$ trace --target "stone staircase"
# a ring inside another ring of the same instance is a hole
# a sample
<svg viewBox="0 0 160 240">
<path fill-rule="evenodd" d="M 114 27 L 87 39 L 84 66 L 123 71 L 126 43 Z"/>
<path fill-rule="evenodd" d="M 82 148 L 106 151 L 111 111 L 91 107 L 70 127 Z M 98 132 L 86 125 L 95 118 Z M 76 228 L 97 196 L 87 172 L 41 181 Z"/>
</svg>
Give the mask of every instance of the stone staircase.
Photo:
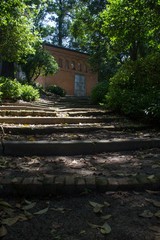
<svg viewBox="0 0 160 240">
<path fill-rule="evenodd" d="M 56 102 L 47 100 L 42 100 L 35 103 L 25 103 L 21 102 L 12 104 L 5 104 L 0 106 L 1 143 L 0 148 L 0 153 L 2 157 L 21 157 L 21 158 L 37 156 L 37 157 L 50 156 L 72 156 L 72 157 L 88 155 L 92 156 L 103 153 L 111 153 L 119 152 L 119 157 L 122 151 L 134 151 L 146 149 L 160 148 L 160 136 L 158 131 L 153 129 L 153 127 L 142 123 L 138 123 L 109 111 L 107 111 L 97 106 L 94 106 L 85 98 L 65 97 Z M 11 193 L 18 187 L 18 194 L 20 189 L 28 187 L 28 194 L 31 188 L 35 192 L 35 187 L 39 186 L 36 178 L 32 187 L 29 179 L 26 184 L 21 184 L 23 179 L 17 180 L 17 178 L 11 180 L 9 185 L 5 182 L 7 178 L 2 178 L 2 185 L 5 193 L 7 192 Z M 75 183 L 79 191 L 86 187 L 86 182 L 91 180 L 68 180 L 63 176 L 62 180 L 58 174 L 58 182 L 54 182 L 62 191 L 64 183 L 66 193 L 66 186 L 75 191 Z M 95 179 L 95 175 L 87 186 L 93 188 L 93 184 L 98 184 L 98 189 L 108 189 L 113 190 L 115 187 L 115 179 L 112 181 L 106 180 L 106 177 L 99 177 Z M 49 190 L 45 194 L 53 193 L 53 176 L 52 176 Z M 128 186 L 127 182 L 117 186 L 121 189 L 127 189 L 123 186 Z M 150 184 L 154 183 L 159 184 L 159 176 L 155 182 L 152 178 Z M 41 180 L 44 188 L 44 181 L 50 181 L 46 177 Z M 137 184 L 133 178 L 133 189 Z M 149 182 L 145 177 L 144 186 Z M 36 191 L 42 192 L 42 186 Z M 18 185 L 12 185 L 13 182 Z M 110 182 L 109 186 L 106 184 Z M 77 162 L 80 160 L 74 160 Z"/>
<path fill-rule="evenodd" d="M 18 155 L 58 155 L 93 154 L 101 152 L 134 150 L 142 148 L 155 147 L 159 147 L 159 139 L 156 138 L 155 133 L 151 131 L 148 133 L 149 125 L 134 123 L 130 120 L 99 108 L 90 104 L 88 99 L 84 98 L 66 97 L 68 98 L 63 98 L 55 104 L 50 102 L 30 104 L 23 103 L 19 104 L 5 105 L 0 106 L 1 114 L 0 118 L 1 130 L 3 136 L 1 150 L 3 154 Z M 26 140 L 25 135 L 31 135 L 31 141 Z M 75 136 L 71 135 L 71 133 L 78 134 Z M 143 128 L 144 133 L 141 132 Z M 65 138 L 63 135 L 65 132 Z M 74 103 L 75 107 L 72 106 Z"/>
</svg>

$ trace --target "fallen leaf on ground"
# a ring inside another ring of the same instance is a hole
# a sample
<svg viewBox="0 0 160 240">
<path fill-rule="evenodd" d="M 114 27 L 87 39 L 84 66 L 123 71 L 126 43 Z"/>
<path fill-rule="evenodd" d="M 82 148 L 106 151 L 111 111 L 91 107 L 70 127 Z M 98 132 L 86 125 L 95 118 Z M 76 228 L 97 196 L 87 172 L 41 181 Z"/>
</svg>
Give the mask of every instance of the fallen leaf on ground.
<svg viewBox="0 0 160 240">
<path fill-rule="evenodd" d="M 86 232 L 87 231 L 83 230 L 81 231 L 80 231 L 79 235 L 82 235 L 86 233 Z"/>
<path fill-rule="evenodd" d="M 8 203 L 2 200 L 0 200 L 0 205 L 5 207 L 12 208 L 12 206 Z"/>
<path fill-rule="evenodd" d="M 160 234 L 160 226 L 153 226 L 149 227 L 149 229 L 159 234 Z"/>
<path fill-rule="evenodd" d="M 109 214 L 108 215 L 102 216 L 101 215 L 101 219 L 107 220 L 113 216 Z"/>
<path fill-rule="evenodd" d="M 33 203 L 32 202 L 28 200 L 25 199 L 24 202 L 29 205 Z"/>
<path fill-rule="evenodd" d="M 63 213 L 65 213 L 67 211 L 71 211 L 71 209 L 69 209 L 61 207 L 62 208 L 51 208 L 51 210 L 57 211 Z"/>
<path fill-rule="evenodd" d="M 10 226 L 14 225 L 19 219 L 19 216 L 18 216 L 11 218 L 7 218 L 2 220 L 2 224 Z"/>
<path fill-rule="evenodd" d="M 3 209 L 3 213 L 4 212 L 10 216 L 12 217 L 14 213 L 14 209 L 6 207 L 0 207 L 2 211 Z"/>
<path fill-rule="evenodd" d="M 96 225 L 88 222 L 88 224 L 91 228 L 96 229 L 101 228 L 101 226 L 100 225 Z"/>
<path fill-rule="evenodd" d="M 89 226 L 94 229 L 99 229 L 102 234 L 109 234 L 111 232 L 111 228 L 107 222 L 106 222 L 101 226 L 102 225 L 91 224 L 93 223 L 88 223 Z"/>
<path fill-rule="evenodd" d="M 111 228 L 107 222 L 105 222 L 101 227 L 100 231 L 101 231 L 102 234 L 109 234 L 111 232 Z"/>
<path fill-rule="evenodd" d="M 34 203 L 30 203 L 30 204 L 23 207 L 22 209 L 24 210 L 28 210 L 33 208 L 34 206 L 35 208 L 36 202 L 32 202 Z"/>
<path fill-rule="evenodd" d="M 160 202 L 152 199 L 144 199 L 147 201 L 151 203 L 156 207 L 160 207 Z"/>
<path fill-rule="evenodd" d="M 28 220 L 28 217 L 24 214 L 20 214 L 19 217 L 19 221 L 24 221 Z"/>
<path fill-rule="evenodd" d="M 7 233 L 7 229 L 2 225 L 1 227 L 0 225 L 0 237 L 4 237 Z"/>
<path fill-rule="evenodd" d="M 146 190 L 147 193 L 152 194 L 160 194 L 160 191 L 158 191 Z"/>
<path fill-rule="evenodd" d="M 155 175 L 151 175 L 146 178 L 150 180 L 151 180 L 155 178 Z"/>
<path fill-rule="evenodd" d="M 111 204 L 105 201 L 104 204 L 105 206 L 109 207 L 110 205 Z"/>
<path fill-rule="evenodd" d="M 31 219 L 33 216 L 31 213 L 25 210 L 24 213 L 25 217 L 27 217 L 27 219 Z"/>
<path fill-rule="evenodd" d="M 160 210 L 158 211 L 154 214 L 156 217 L 160 218 Z"/>
<path fill-rule="evenodd" d="M 152 169 L 160 168 L 160 165 L 156 164 L 154 164 L 153 166 L 152 164 Z"/>
<path fill-rule="evenodd" d="M 102 213 L 102 209 L 104 206 L 105 205 L 101 204 L 95 202 L 89 201 L 90 205 L 93 207 L 93 211 L 96 213 Z"/>
<path fill-rule="evenodd" d="M 35 215 L 39 215 L 44 214 L 48 211 L 49 208 L 48 207 L 46 208 L 34 213 Z"/>
<path fill-rule="evenodd" d="M 145 218 L 152 218 L 154 214 L 149 210 L 144 210 L 144 212 L 138 215 Z"/>
</svg>

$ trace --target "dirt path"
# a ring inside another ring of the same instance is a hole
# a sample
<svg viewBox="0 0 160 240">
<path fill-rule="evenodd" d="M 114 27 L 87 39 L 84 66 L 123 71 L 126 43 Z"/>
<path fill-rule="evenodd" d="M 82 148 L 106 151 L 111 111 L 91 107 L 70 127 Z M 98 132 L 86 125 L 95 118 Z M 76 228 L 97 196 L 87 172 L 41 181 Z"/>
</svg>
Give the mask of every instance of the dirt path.
<svg viewBox="0 0 160 240">
<path fill-rule="evenodd" d="M 49 240 L 53 239 L 58 240 L 125 240 L 158 240 L 160 233 L 160 215 L 159 211 L 160 201 L 160 192 L 152 192 L 147 192 L 142 193 L 130 192 L 108 192 L 102 195 L 96 194 L 90 194 L 82 196 L 63 198 L 59 196 L 55 199 L 47 199 L 43 200 L 37 199 L 28 200 L 20 199 L 13 200 L 5 199 L 12 206 L 9 208 L 2 206 L 0 200 L 1 214 L 1 220 L 6 223 L 4 226 L 7 234 L 3 237 L 3 240 L 26 240 L 30 239 L 35 240 Z M 7 220 L 9 216 L 10 220 Z"/>
</svg>

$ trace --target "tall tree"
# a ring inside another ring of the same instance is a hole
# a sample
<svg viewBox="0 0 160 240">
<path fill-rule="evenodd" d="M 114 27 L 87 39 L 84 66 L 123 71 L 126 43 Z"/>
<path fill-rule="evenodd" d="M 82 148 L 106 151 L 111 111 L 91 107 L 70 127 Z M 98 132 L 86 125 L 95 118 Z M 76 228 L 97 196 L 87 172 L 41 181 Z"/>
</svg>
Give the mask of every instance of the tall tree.
<svg viewBox="0 0 160 240">
<path fill-rule="evenodd" d="M 26 79 L 28 83 L 32 83 L 40 76 L 46 76 L 50 74 L 55 74 L 58 70 L 58 65 L 53 56 L 47 51 L 41 47 L 38 46 L 35 48 L 36 50 L 35 54 L 28 55 L 28 56 L 25 63 L 23 64 L 22 65 L 22 69 L 26 76 Z"/>
<path fill-rule="evenodd" d="M 0 0 L 0 20 L 1 18 L 0 25 L 0 58 L 2 65 L 1 75 L 8 77 L 14 77 L 14 71 L 13 62 L 17 62 L 21 60 L 26 55 L 34 52 L 34 46 L 35 42 L 40 41 L 36 31 L 34 29 L 33 20 L 32 22 L 33 17 L 31 9 L 26 5 L 24 0 Z"/>
<path fill-rule="evenodd" d="M 50 4 L 52 3 L 52 0 L 26 0 L 26 4 L 32 9 L 34 9 L 35 15 L 34 13 L 33 20 L 34 26 L 38 32 L 40 36 L 44 39 L 50 35 L 53 34 L 54 30 L 54 27 L 52 26 L 50 21 L 48 21 L 49 13 Z M 52 25 L 54 25 L 53 23 Z"/>
<path fill-rule="evenodd" d="M 81 4 L 81 8 L 77 8 L 76 14 L 76 18 L 75 18 L 71 27 L 71 31 L 75 39 L 75 46 L 81 50 L 89 52 L 91 56 L 90 58 L 90 62 L 94 70 L 98 72 L 99 80 L 105 80 L 110 78 L 115 72 L 118 66 L 117 62 L 119 62 L 119 57 L 111 57 L 108 53 L 109 44 L 109 40 L 106 34 L 104 34 L 101 30 L 102 23 L 101 12 L 105 9 L 106 5 L 106 0 L 101 1 L 93 0 L 83 0 L 83 4 Z"/>
<path fill-rule="evenodd" d="M 70 41 L 71 41 L 69 30 L 73 16 L 73 10 L 76 5 L 76 1 L 74 0 L 51 0 L 51 4 L 50 2 L 48 9 L 48 12 L 50 16 L 49 20 L 54 22 L 55 24 L 55 30 L 52 35 L 51 38 L 52 43 L 53 43 L 60 46 L 68 46 Z"/>
<path fill-rule="evenodd" d="M 160 29 L 159 25 L 160 17 L 156 10 L 160 4 L 159 0 L 152 1 L 152 0 L 147 1 L 143 0 L 136 0 L 132 1 L 124 0 L 109 0 L 106 8 L 101 15 L 103 21 L 102 24 L 102 32 L 108 36 L 110 43 L 112 49 L 114 54 L 116 53 L 121 54 L 122 57 L 129 56 L 131 60 L 135 61 L 138 57 L 142 57 L 146 55 L 151 49 L 158 47 L 157 37 L 156 36 L 158 31 L 159 34 Z M 154 5 L 152 6 L 153 1 Z"/>
</svg>

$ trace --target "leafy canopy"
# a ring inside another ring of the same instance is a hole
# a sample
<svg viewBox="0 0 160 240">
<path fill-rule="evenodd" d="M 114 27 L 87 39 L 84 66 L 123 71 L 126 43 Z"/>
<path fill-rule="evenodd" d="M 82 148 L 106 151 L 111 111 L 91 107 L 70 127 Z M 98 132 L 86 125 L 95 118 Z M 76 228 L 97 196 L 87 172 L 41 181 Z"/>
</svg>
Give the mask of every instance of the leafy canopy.
<svg viewBox="0 0 160 240">
<path fill-rule="evenodd" d="M 34 52 L 34 46 L 35 42 L 39 41 L 38 33 L 36 32 L 34 28 L 33 21 L 34 9 L 25 3 L 25 0 L 1 0 L 0 3 L 0 20 L 1 18 L 0 25 L 0 55 L 2 60 L 13 61 L 18 61 L 28 54 L 30 54 Z"/>
<path fill-rule="evenodd" d="M 160 20 L 160 16 L 157 10 L 160 5 L 159 0 L 154 1 L 154 5 L 152 0 L 147 1 L 145 0 L 133 0 L 135 1 L 127 0 L 109 0 L 107 4 L 106 8 L 101 15 L 103 21 L 102 28 L 102 32 L 107 35 L 110 41 L 111 48 L 114 53 L 121 53 L 130 56 L 131 60 L 136 60 L 140 56 L 145 56 L 150 49 L 160 47 L 160 43 L 157 34 L 160 30 L 159 24 Z"/>
<path fill-rule="evenodd" d="M 35 54 L 32 54 L 27 57 L 26 62 L 27 63 L 23 64 L 22 68 L 26 75 L 27 81 L 30 83 L 33 79 L 33 81 L 37 79 L 40 75 L 42 76 L 46 76 L 50 74 L 54 74 L 56 73 L 58 69 L 58 65 L 54 58 L 49 52 L 38 46 L 36 49 L 36 50 Z"/>
</svg>

